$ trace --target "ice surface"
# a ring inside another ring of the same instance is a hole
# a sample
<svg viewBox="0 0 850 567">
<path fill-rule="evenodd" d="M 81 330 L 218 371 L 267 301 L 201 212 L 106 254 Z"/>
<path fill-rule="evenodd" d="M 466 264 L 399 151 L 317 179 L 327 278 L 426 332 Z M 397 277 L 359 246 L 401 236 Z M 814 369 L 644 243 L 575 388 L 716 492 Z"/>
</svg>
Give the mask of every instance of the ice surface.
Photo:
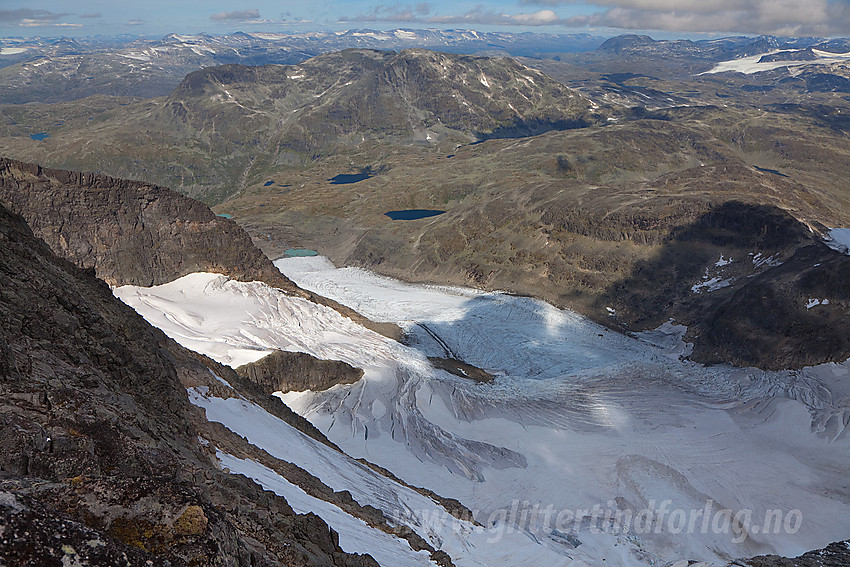
<svg viewBox="0 0 850 567">
<path fill-rule="evenodd" d="M 529 544 L 472 545 L 488 534 L 465 531 L 446 549 L 459 564 L 518 565 L 558 564 L 550 554 L 583 564 L 663 564 L 684 560 L 724 562 L 726 558 L 772 553 L 792 556 L 850 536 L 849 444 L 846 426 L 850 418 L 850 370 L 847 365 L 824 365 L 799 371 L 773 372 L 727 367 L 706 367 L 678 359 L 685 351 L 681 328 L 670 323 L 653 334 L 630 338 L 534 299 L 450 287 L 410 285 L 354 268 L 336 269 L 323 257 L 282 259 L 275 264 L 301 286 L 346 304 L 375 320 L 398 322 L 408 333 L 410 346 L 401 345 L 355 325 L 335 312 L 256 283 L 238 283 L 213 274 L 196 274 L 156 288 L 117 288 L 115 293 L 175 339 L 232 365 L 249 354 L 281 347 L 348 362 L 365 370 L 362 381 L 324 391 L 280 394 L 288 404 L 315 424 L 348 453 L 383 465 L 405 480 L 462 501 L 482 523 L 519 527 L 511 535 Z M 670 528 L 647 534 L 633 527 L 623 535 L 599 530 L 605 520 L 592 514 L 593 506 L 623 511 L 653 509 L 669 499 L 669 510 L 702 510 L 709 501 L 715 509 L 750 510 L 756 529 L 769 510 L 800 511 L 803 521 L 794 533 L 757 533 L 754 528 L 743 541 L 730 530 L 681 534 Z M 209 416 L 286 460 L 296 460 L 333 488 L 351 490 L 356 500 L 391 507 L 399 502 L 353 473 L 335 476 L 341 465 L 330 466 L 318 455 L 303 451 L 286 436 L 274 439 L 278 427 L 237 401 L 208 399 L 202 403 Z M 448 352 L 497 376 L 493 385 L 478 384 L 432 368 L 426 356 L 443 356 Z M 536 505 L 574 514 L 581 520 L 556 530 L 540 521 L 536 529 L 512 511 Z M 409 514 L 397 513 L 399 521 L 412 522 Z"/>
<path fill-rule="evenodd" d="M 725 278 L 721 275 L 711 275 L 708 268 L 706 268 L 702 281 L 692 286 L 691 289 L 692 293 L 699 294 L 703 292 L 712 292 L 732 285 L 732 278 Z M 725 258 L 722 254 L 719 260 L 714 264 L 718 268 L 724 267 L 732 262 L 732 258 Z"/>
<path fill-rule="evenodd" d="M 835 250 L 845 254 L 850 254 L 850 228 L 833 228 L 829 230 L 829 236 L 825 242 L 829 246 Z"/>
<path fill-rule="evenodd" d="M 696 294 L 703 292 L 701 291 L 711 292 L 731 285 L 731 280 L 723 278 L 719 276 L 716 276 L 692 286 L 691 291 Z"/>
<path fill-rule="evenodd" d="M 766 265 L 770 267 L 776 267 L 783 264 L 777 259 L 775 254 L 768 257 L 764 257 L 762 253 L 758 253 L 751 253 L 748 255 L 752 257 L 754 268 L 759 268 L 762 266 Z"/>
<path fill-rule="evenodd" d="M 336 491 L 348 490 L 359 504 L 380 508 L 393 526 L 407 525 L 432 545 L 449 553 L 459 567 L 484 565 L 515 565 L 527 561 L 537 565 L 565 565 L 564 543 L 557 540 L 540 541 L 529 531 L 519 530 L 499 519 L 484 526 L 453 517 L 430 498 L 383 476 L 349 457 L 314 440 L 233 392 L 234 396 L 226 399 L 210 396 L 206 388 L 189 388 L 190 401 L 204 409 L 209 420 L 221 423 L 253 444 L 274 456 L 296 464 Z M 346 551 L 372 554 L 383 566 L 430 564 L 427 554 L 412 552 L 406 542 L 367 526 L 360 520 L 350 516 L 336 506 L 312 497 L 264 465 L 217 451 L 221 464 L 235 474 L 243 474 L 255 480 L 265 488 L 285 497 L 296 512 L 303 513 L 310 511 L 320 516 L 340 534 L 340 545 Z M 581 552 L 574 553 L 575 565 L 593 565 L 593 558 Z"/>
</svg>

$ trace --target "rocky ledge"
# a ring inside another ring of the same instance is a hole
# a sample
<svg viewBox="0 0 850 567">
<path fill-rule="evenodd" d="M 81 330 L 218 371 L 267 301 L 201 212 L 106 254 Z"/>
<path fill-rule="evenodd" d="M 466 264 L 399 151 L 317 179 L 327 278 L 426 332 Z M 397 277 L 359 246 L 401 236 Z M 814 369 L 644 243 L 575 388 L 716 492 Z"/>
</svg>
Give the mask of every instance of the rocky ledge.
<svg viewBox="0 0 850 567">
<path fill-rule="evenodd" d="M 321 360 L 305 353 L 280 351 L 279 350 L 253 363 L 243 365 L 235 370 L 239 375 L 252 381 L 267 393 L 310 390 L 319 391 L 325 390 L 337 384 L 351 384 L 359 380 L 364 374 L 363 370 L 352 366 L 344 362 Z"/>
</svg>

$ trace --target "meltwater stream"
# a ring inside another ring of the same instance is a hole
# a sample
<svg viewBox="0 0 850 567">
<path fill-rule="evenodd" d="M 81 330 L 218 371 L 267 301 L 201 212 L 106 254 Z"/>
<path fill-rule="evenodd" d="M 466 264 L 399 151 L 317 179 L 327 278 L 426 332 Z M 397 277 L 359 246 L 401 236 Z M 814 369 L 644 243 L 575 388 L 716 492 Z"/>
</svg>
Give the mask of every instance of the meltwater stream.
<svg viewBox="0 0 850 567">
<path fill-rule="evenodd" d="M 850 439 L 845 430 L 850 412 L 850 368 L 832 363 L 800 371 L 774 372 L 728 367 L 709 368 L 682 360 L 681 327 L 669 324 L 638 339 L 616 334 L 577 315 L 536 300 L 459 288 L 411 285 L 355 268 L 338 269 L 321 257 L 279 259 L 276 265 L 297 284 L 350 306 L 373 320 L 397 322 L 410 334 L 405 346 L 368 331 L 326 308 L 285 295 L 258 282 L 242 284 L 214 274 L 195 274 L 155 288 L 122 287 L 114 293 L 183 345 L 235 366 L 257 359 L 275 348 L 306 352 L 321 358 L 343 360 L 366 371 L 362 381 L 324 391 L 280 394 L 282 398 L 349 454 L 383 465 L 405 481 L 462 501 L 483 525 L 498 524 L 525 535 L 529 544 L 562 564 L 661 565 L 687 560 L 721 564 L 762 553 L 795 555 L 850 536 Z M 492 384 L 477 383 L 434 368 L 427 359 L 447 352 L 496 376 Z M 457 564 L 534 565 L 540 558 L 520 557 L 494 540 L 486 559 L 471 547 Z"/>
</svg>

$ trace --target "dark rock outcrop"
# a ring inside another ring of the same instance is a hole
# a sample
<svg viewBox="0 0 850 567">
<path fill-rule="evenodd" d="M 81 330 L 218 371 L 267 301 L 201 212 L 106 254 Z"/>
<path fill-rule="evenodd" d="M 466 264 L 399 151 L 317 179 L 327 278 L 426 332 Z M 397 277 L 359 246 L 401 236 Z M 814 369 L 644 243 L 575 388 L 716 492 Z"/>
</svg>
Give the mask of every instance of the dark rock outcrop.
<svg viewBox="0 0 850 567">
<path fill-rule="evenodd" d="M 786 61 L 790 62 L 799 61 L 814 61 L 818 59 L 818 57 L 813 51 L 811 47 L 802 50 L 788 51 L 781 51 L 774 53 L 764 55 L 759 59 L 759 63 L 774 62 L 782 62 Z"/>
<path fill-rule="evenodd" d="M 774 555 L 761 556 L 750 559 L 747 563 L 753 567 L 845 567 L 850 564 L 850 541 L 832 543 L 823 549 L 811 551 L 795 558 L 787 558 Z"/>
<path fill-rule="evenodd" d="M 842 362 L 850 356 L 850 257 L 840 254 L 820 242 L 800 249 L 784 263 L 755 276 L 697 326 L 698 336 L 692 358 L 705 362 L 725 363 L 732 362 L 738 365 L 755 365 L 772 369 L 795 368 L 827 362 Z"/>
<path fill-rule="evenodd" d="M 446 371 L 457 376 L 471 380 L 478 383 L 493 383 L 494 379 L 493 375 L 480 368 L 476 367 L 465 362 L 454 358 L 432 357 L 428 357 L 431 362 L 435 367 Z"/>
<path fill-rule="evenodd" d="M 217 216 L 204 204 L 166 189 L 141 182 L 116 179 L 104 175 L 43 168 L 39 166 L 0 158 L 0 201 L 12 211 L 24 216 L 34 233 L 44 240 L 58 254 L 85 268 L 93 268 L 97 276 L 112 285 L 160 285 L 192 272 L 205 271 L 221 273 L 242 281 L 258 280 L 289 291 L 298 289 L 253 244 L 249 236 L 233 221 Z"/>
<path fill-rule="evenodd" d="M 321 360 L 305 353 L 281 351 L 279 350 L 255 362 L 244 365 L 235 370 L 239 375 L 257 384 L 267 393 L 310 390 L 323 391 L 337 384 L 351 384 L 363 377 L 363 370 L 340 361 Z"/>
<path fill-rule="evenodd" d="M 211 379 L 210 369 L 114 298 L 109 288 L 92 274 L 54 256 L 45 243 L 35 238 L 23 219 L 0 206 L 0 408 L 0 530 L 4 534 L 0 564 L 61 564 L 63 556 L 82 565 L 103 564 L 127 551 L 128 564 L 215 565 L 376 565 L 370 557 L 345 554 L 339 547 L 336 534 L 315 515 L 296 515 L 283 498 L 267 492 L 248 479 L 220 471 L 211 447 L 200 443 L 198 425 L 207 423 L 202 413 L 188 402 L 184 384 Z M 47 537 L 44 530 L 55 530 L 66 539 Z"/>
<path fill-rule="evenodd" d="M 597 302 L 599 312 L 609 306 L 615 308 L 617 318 L 610 318 L 629 330 L 652 328 L 671 318 L 690 327 L 687 339 L 695 344 L 691 359 L 705 363 L 727 363 L 771 369 L 799 368 L 820 363 L 847 360 L 850 351 L 850 257 L 834 251 L 818 240 L 809 227 L 778 207 L 731 201 L 712 207 L 689 223 L 671 230 L 656 257 L 636 265 L 628 277 L 612 286 Z"/>
</svg>

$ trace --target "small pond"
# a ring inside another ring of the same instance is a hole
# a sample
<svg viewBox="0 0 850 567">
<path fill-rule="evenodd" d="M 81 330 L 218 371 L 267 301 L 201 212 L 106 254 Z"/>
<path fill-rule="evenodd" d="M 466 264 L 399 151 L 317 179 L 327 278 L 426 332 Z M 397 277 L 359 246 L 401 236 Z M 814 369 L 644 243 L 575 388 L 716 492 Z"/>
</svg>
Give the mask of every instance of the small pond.
<svg viewBox="0 0 850 567">
<path fill-rule="evenodd" d="M 232 215 L 230 214 L 225 213 L 221 214 L 217 214 L 218 217 L 222 217 L 228 219 L 232 219 Z"/>
<path fill-rule="evenodd" d="M 45 139 L 50 137 L 49 133 L 44 132 L 40 132 L 42 133 L 30 134 L 31 139 L 39 141 L 43 141 Z"/>
<path fill-rule="evenodd" d="M 414 220 L 436 216 L 444 213 L 447 211 L 438 210 L 416 209 L 410 209 L 406 210 L 390 211 L 384 214 L 393 220 Z"/>
<path fill-rule="evenodd" d="M 318 252 L 314 250 L 301 248 L 303 249 L 286 249 L 284 252 L 284 257 L 290 257 L 288 258 L 297 257 L 304 257 L 317 256 Z"/>
<path fill-rule="evenodd" d="M 329 179 L 330 183 L 335 185 L 346 184 L 350 184 L 358 182 L 373 177 L 370 173 L 362 173 L 350 174 L 340 174 L 333 177 Z"/>
<path fill-rule="evenodd" d="M 784 177 L 788 177 L 788 175 L 782 173 L 774 169 L 764 168 L 757 166 L 752 166 L 757 170 L 762 172 L 775 174 L 776 175 Z"/>
</svg>

